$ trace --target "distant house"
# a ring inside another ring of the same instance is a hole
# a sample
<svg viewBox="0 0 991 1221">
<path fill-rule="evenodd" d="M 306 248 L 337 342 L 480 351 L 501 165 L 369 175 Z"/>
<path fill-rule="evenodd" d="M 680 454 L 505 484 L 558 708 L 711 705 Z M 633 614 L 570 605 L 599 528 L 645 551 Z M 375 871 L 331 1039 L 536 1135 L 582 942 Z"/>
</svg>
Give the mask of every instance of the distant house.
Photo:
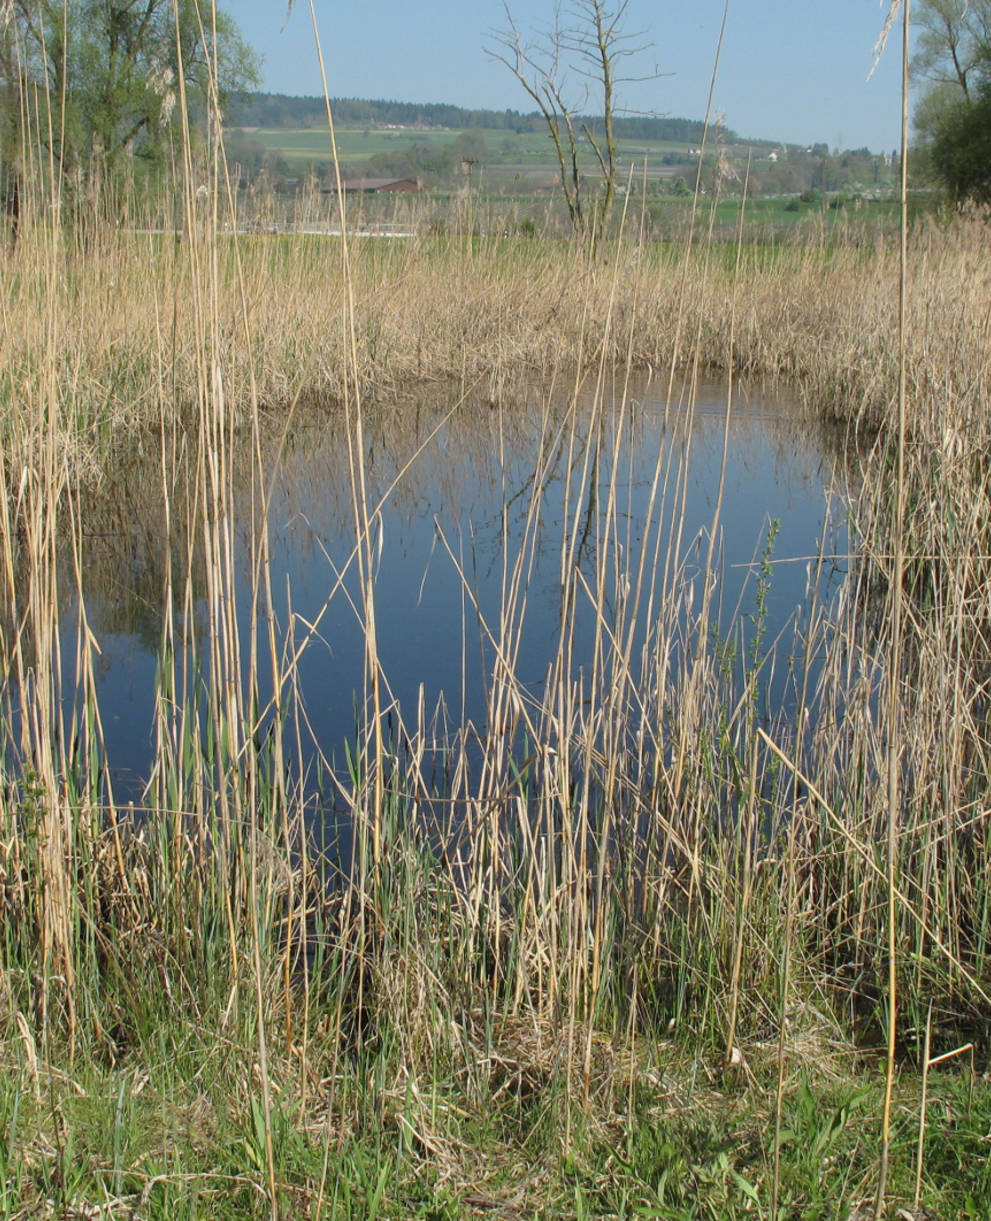
<svg viewBox="0 0 991 1221">
<path fill-rule="evenodd" d="M 344 194 L 367 193 L 419 193 L 421 189 L 418 180 L 407 178 L 398 179 L 392 178 L 366 177 L 343 180 Z M 335 184 L 323 191 L 327 194 L 337 194 L 337 189 Z"/>
</svg>

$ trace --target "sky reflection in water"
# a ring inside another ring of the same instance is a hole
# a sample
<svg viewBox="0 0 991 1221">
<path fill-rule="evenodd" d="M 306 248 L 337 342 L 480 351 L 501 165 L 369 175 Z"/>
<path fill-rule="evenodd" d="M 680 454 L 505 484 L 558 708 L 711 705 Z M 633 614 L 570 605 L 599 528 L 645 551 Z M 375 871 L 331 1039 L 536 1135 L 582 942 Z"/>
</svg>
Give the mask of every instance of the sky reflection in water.
<svg viewBox="0 0 991 1221">
<path fill-rule="evenodd" d="M 692 581 L 696 607 L 719 484 L 727 394 L 724 384 L 702 384 L 692 412 L 677 396 L 665 413 L 663 383 L 632 385 L 624 411 L 611 397 L 596 426 L 589 394 L 581 396 L 571 421 L 564 406 L 549 410 L 536 395 L 527 407 L 472 406 L 458 409 L 424 446 L 450 404 L 420 401 L 369 410 L 366 426 L 369 502 L 384 498 L 376 538 L 375 597 L 379 653 L 390 690 L 410 723 L 414 719 L 421 686 L 428 717 L 442 696 L 452 728 L 469 719 L 484 728 L 485 686 L 494 655 L 477 616 L 496 633 L 506 574 L 522 551 L 526 560 L 526 596 L 516 673 L 537 698 L 560 639 L 563 540 L 570 528 L 583 543 L 574 560 L 595 589 L 596 556 L 619 554 L 621 569 L 637 564 L 642 545 L 665 555 L 673 519 L 685 508 L 680 548 L 683 580 Z M 310 635 L 300 661 L 299 684 L 314 737 L 324 755 L 342 762 L 344 741 L 355 738 L 356 705 L 362 701 L 364 645 L 355 566 L 347 564 L 356 540 L 343 425 L 338 417 L 299 423 L 277 465 L 270 511 L 272 582 L 281 648 L 291 621 L 297 647 Z M 751 633 L 757 596 L 754 564 L 766 549 L 770 521 L 779 522 L 767 601 L 767 640 L 773 640 L 807 598 L 808 563 L 823 533 L 836 450 L 825 433 L 811 425 L 792 398 L 745 386 L 733 398 L 723 505 L 717 534 L 718 600 L 724 632 L 739 605 L 743 635 Z M 85 593 L 90 626 L 99 644 L 98 689 L 116 797 L 137 799 L 152 753 L 152 716 L 167 548 L 162 516 L 147 501 L 149 477 L 139 478 L 121 493 L 119 524 L 90 539 Z M 237 579 L 244 596 L 237 610 L 244 648 L 248 643 L 250 572 L 250 455 L 244 455 L 244 490 L 237 493 Z M 582 592 L 575 627 L 575 667 L 589 665 L 596 617 L 593 601 Z M 175 570 L 182 570 L 187 536 L 175 507 L 171 551 Z M 651 525 L 644 524 L 656 470 L 663 474 Z M 208 627 L 204 602 L 196 601 L 192 610 L 200 640 Z M 616 591 L 610 562 L 604 612 L 610 623 Z M 528 534 L 528 515 L 539 483 L 539 528 Z M 647 629 L 645 612 L 636 632 L 640 641 Z M 589 435 L 598 442 L 585 451 L 580 446 Z"/>
</svg>

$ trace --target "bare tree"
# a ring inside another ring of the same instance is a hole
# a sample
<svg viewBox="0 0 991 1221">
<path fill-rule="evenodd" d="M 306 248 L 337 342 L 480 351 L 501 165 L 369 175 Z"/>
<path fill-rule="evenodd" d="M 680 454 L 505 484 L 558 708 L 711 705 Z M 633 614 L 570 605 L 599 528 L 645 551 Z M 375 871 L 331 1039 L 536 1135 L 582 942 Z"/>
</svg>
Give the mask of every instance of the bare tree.
<svg viewBox="0 0 991 1221">
<path fill-rule="evenodd" d="M 644 52 L 652 45 L 643 41 L 643 32 L 627 33 L 623 27 L 629 0 L 609 4 L 601 0 L 573 0 L 572 7 L 564 13 L 556 8 L 552 30 L 525 41 L 505 4 L 506 27 L 492 33 L 488 54 L 508 67 L 538 108 L 546 124 L 554 146 L 563 194 L 575 236 L 581 239 L 606 225 L 616 194 L 619 167 L 614 128 L 617 89 L 625 83 L 656 78 L 657 71 L 641 76 L 628 75 L 619 70 L 623 62 Z M 591 217 L 586 213 L 581 154 L 583 136 L 593 151 L 598 165 L 602 194 Z M 594 94 L 601 109 L 601 130 L 595 130 L 585 117 Z"/>
</svg>

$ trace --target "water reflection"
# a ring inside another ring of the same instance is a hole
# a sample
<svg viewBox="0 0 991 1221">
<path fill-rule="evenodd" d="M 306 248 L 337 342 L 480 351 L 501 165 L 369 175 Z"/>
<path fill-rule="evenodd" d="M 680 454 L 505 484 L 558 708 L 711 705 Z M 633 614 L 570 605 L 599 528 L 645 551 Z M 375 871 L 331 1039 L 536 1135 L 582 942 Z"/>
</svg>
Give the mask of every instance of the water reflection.
<svg viewBox="0 0 991 1221">
<path fill-rule="evenodd" d="M 702 384 L 690 409 L 684 390 L 666 404 L 665 386 L 640 382 L 627 390 L 500 407 L 421 399 L 370 410 L 365 425 L 369 504 L 380 509 L 375 518 L 375 594 L 379 652 L 388 689 L 406 718 L 444 702 L 447 725 L 485 727 L 487 685 L 504 641 L 512 641 L 514 672 L 537 699 L 566 631 L 571 668 L 588 668 L 602 627 L 646 639 L 676 572 L 684 616 L 699 609 L 722 468 L 727 404 L 726 386 Z M 137 796 L 151 756 L 153 698 L 167 597 L 177 622 L 201 646 L 210 628 L 201 544 L 202 511 L 190 473 L 194 464 L 178 442 L 164 463 L 156 453 L 119 475 L 107 504 L 88 514 L 84 592 L 91 631 L 99 644 L 98 691 L 117 799 Z M 264 448 L 270 479 L 271 578 L 278 650 L 302 651 L 297 681 L 312 734 L 303 756 L 340 760 L 362 702 L 365 640 L 354 552 L 356 537 L 348 451 L 340 416 L 309 412 L 284 433 L 282 421 L 273 421 Z M 761 598 L 767 639 L 773 639 L 806 601 L 808 564 L 822 539 L 837 449 L 831 434 L 812 424 L 794 399 L 744 385 L 733 398 L 710 617 L 744 648 Z M 237 622 L 247 642 L 256 551 L 252 521 L 259 505 L 248 444 L 230 454 L 236 521 Z M 760 596 L 754 574 L 763 560 L 770 562 Z M 65 655 L 70 657 L 73 627 L 66 627 Z"/>
</svg>

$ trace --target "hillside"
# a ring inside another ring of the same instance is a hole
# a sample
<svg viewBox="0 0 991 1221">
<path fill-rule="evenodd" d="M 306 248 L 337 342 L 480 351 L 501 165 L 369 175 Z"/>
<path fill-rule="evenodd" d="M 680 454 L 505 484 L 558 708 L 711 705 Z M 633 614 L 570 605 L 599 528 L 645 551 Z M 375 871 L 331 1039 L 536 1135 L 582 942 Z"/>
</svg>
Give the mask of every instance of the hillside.
<svg viewBox="0 0 991 1221">
<path fill-rule="evenodd" d="M 544 120 L 538 112 L 524 113 L 514 110 L 468 109 L 445 103 L 410 103 L 376 99 L 334 98 L 331 103 L 336 123 L 344 127 L 373 126 L 430 129 L 499 131 L 520 133 L 545 132 Z M 226 121 L 230 127 L 281 130 L 320 127 L 326 124 L 326 102 L 322 96 L 293 96 L 255 92 L 238 95 L 229 105 Z M 703 121 L 661 116 L 616 116 L 615 129 L 619 138 L 694 145 L 700 143 L 704 129 Z M 594 130 L 602 126 L 598 116 L 584 116 L 575 121 Z M 720 127 L 721 138 L 731 143 L 737 141 L 736 133 Z"/>
<path fill-rule="evenodd" d="M 558 189 L 558 167 L 546 123 L 540 113 L 468 109 L 445 103 L 414 103 L 370 99 L 332 98 L 337 143 L 345 177 L 416 178 L 427 190 L 445 191 L 462 186 L 467 168 L 482 193 L 523 199 Z M 805 148 L 766 140 L 743 139 L 728 127 L 714 126 L 709 133 L 702 183 L 709 190 L 718 175 L 721 194 L 739 193 L 746 179 L 750 196 L 795 196 L 807 192 L 883 195 L 891 188 L 896 173 L 891 158 L 863 149 L 830 152 L 824 143 Z M 327 186 L 333 177 L 324 98 L 248 92 L 231 101 L 225 122 L 227 155 L 247 181 L 262 175 L 276 183 L 294 183 L 311 176 Z M 614 125 L 622 177 L 650 183 L 652 191 L 684 193 L 694 184 L 705 125 L 701 120 L 645 115 L 617 115 Z M 582 168 L 590 186 L 597 180 L 598 168 L 591 142 L 582 137 Z M 599 135 L 602 119 L 590 116 L 574 119 L 577 129 Z"/>
</svg>

